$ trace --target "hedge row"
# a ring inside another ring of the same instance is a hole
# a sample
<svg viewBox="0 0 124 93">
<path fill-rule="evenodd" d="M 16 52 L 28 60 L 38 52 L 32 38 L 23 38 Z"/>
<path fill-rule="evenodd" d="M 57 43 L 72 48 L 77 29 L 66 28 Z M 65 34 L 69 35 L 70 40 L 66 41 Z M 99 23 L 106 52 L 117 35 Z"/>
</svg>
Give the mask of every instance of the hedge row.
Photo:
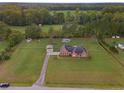
<svg viewBox="0 0 124 93">
<path fill-rule="evenodd" d="M 109 50 L 114 53 L 118 54 L 120 52 L 114 47 L 116 46 L 108 44 L 103 40 L 99 40 L 99 43 L 105 45 L 107 47 L 108 47 Z"/>
</svg>

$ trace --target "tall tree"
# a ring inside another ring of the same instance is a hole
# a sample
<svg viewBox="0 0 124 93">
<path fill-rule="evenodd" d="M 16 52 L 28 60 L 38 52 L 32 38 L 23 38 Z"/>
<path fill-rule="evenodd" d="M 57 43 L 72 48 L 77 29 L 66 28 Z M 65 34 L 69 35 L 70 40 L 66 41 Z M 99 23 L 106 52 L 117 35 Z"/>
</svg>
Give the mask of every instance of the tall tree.
<svg viewBox="0 0 124 93">
<path fill-rule="evenodd" d="M 3 39 L 4 40 L 8 38 L 9 34 L 11 34 L 11 29 L 7 26 L 9 25 L 4 24 L 6 23 L 0 22 L 0 39 Z"/>
<path fill-rule="evenodd" d="M 16 45 L 22 41 L 23 39 L 23 34 L 21 32 L 17 31 L 12 31 L 12 32 L 9 36 L 7 40 L 8 40 L 9 44 L 9 47 L 12 47 Z"/>
<path fill-rule="evenodd" d="M 36 39 L 41 37 L 41 31 L 42 33 L 41 27 L 37 26 L 39 25 L 33 24 L 31 25 L 26 27 L 25 32 L 26 38 L 29 38 Z"/>
<path fill-rule="evenodd" d="M 53 17 L 53 23 L 57 24 L 61 24 L 65 22 L 65 20 L 64 13 L 60 12 L 54 12 Z"/>
</svg>

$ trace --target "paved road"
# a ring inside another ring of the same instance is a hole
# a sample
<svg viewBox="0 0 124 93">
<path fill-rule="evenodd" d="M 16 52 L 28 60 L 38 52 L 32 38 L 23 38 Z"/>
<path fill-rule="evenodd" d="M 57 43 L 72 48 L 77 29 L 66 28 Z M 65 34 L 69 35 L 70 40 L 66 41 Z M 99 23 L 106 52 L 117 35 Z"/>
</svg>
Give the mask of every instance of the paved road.
<svg viewBox="0 0 124 93">
<path fill-rule="evenodd" d="M 47 68 L 48 62 L 50 55 L 48 55 L 46 54 L 43 65 L 39 79 L 33 84 L 33 87 L 37 87 L 40 86 L 40 87 L 44 85 L 44 82 Z"/>
<path fill-rule="evenodd" d="M 0 87 L 0 90 L 95 90 L 97 89 L 89 88 L 69 88 L 55 87 L 37 87 L 39 86 L 35 87 L 31 86 L 33 87 L 10 87 L 3 89 L 5 88 L 1 89 Z"/>
</svg>

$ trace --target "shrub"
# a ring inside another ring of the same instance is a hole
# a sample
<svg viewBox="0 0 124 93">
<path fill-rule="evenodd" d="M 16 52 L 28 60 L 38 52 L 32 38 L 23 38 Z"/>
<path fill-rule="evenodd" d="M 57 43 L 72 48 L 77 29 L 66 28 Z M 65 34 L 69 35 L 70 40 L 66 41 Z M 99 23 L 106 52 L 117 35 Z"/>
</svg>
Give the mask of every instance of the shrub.
<svg viewBox="0 0 124 93">
<path fill-rule="evenodd" d="M 26 27 L 25 32 L 26 38 L 29 38 L 36 39 L 41 37 L 41 31 L 42 33 L 41 27 L 37 26 L 39 25 L 33 24 L 31 25 Z"/>
<path fill-rule="evenodd" d="M 108 47 L 111 52 L 116 53 L 118 54 L 120 52 L 115 47 L 114 45 L 107 44 L 104 40 L 100 40 L 98 41 L 99 43 L 102 47 L 105 47 L 103 46 L 104 44 L 106 47 Z M 102 44 L 103 44 L 103 45 Z"/>
<path fill-rule="evenodd" d="M 11 47 L 10 48 L 9 46 L 5 48 L 5 52 L 6 51 L 10 52 L 12 50 Z"/>
<path fill-rule="evenodd" d="M 4 50 L 5 51 L 1 51 L 0 54 L 0 60 L 2 61 L 10 59 L 10 55 L 11 55 L 9 52 Z"/>
<path fill-rule="evenodd" d="M 4 60 L 9 60 L 10 58 L 10 54 L 6 54 L 8 53 L 4 54 Z"/>
<path fill-rule="evenodd" d="M 23 36 L 21 32 L 15 31 L 14 31 L 9 35 L 8 39 L 9 45 L 9 47 L 13 47 L 19 43 L 23 40 Z"/>
<path fill-rule="evenodd" d="M 113 53 L 117 53 L 118 55 L 119 51 L 113 46 L 109 46 L 109 48 Z"/>
</svg>

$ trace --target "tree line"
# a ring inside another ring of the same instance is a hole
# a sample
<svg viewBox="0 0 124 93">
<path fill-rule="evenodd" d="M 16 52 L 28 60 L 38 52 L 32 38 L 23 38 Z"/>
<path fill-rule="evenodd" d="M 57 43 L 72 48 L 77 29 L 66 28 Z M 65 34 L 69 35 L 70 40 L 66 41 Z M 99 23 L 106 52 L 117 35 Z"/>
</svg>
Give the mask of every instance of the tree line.
<svg viewBox="0 0 124 93">
<path fill-rule="evenodd" d="M 4 50 L 0 51 L 0 62 L 2 62 L 6 60 L 10 59 L 11 56 L 14 50 L 16 45 L 20 43 L 24 38 L 24 36 L 21 32 L 14 30 L 10 29 L 10 27 L 6 24 L 2 22 L 0 22 L 0 42 L 5 41 L 7 44 L 6 48 Z"/>
<path fill-rule="evenodd" d="M 20 6 L 14 5 L 9 4 L 11 5 L 6 5 L 0 6 L 0 21 L 2 21 L 9 25 L 16 26 L 24 26 L 34 24 L 32 23 L 37 24 L 47 25 L 56 24 L 64 24 L 67 20 L 71 20 L 76 16 L 78 16 L 79 20 L 78 18 L 79 24 L 84 25 L 82 24 L 90 23 L 94 21 L 96 21 L 96 15 L 100 17 L 106 17 L 102 14 L 102 10 L 103 11 L 108 14 L 110 14 L 107 12 L 114 12 L 118 11 L 120 14 L 115 13 L 117 17 L 122 16 L 123 16 L 122 14 L 124 10 L 124 7 L 122 6 L 112 6 L 103 8 L 101 11 L 85 11 L 85 12 L 79 9 L 81 8 L 77 7 L 74 11 L 75 12 L 67 11 L 67 13 L 63 13 L 66 11 L 59 12 L 55 11 L 50 11 L 50 10 L 46 8 L 36 7 L 24 8 Z M 113 15 L 109 15 L 112 17 L 113 17 Z"/>
<path fill-rule="evenodd" d="M 16 26 L 25 26 L 29 25 L 31 28 L 32 24 L 40 25 L 39 24 L 43 25 L 61 24 L 62 26 L 62 27 L 61 31 L 58 31 L 57 34 L 54 33 L 53 37 L 65 37 L 63 36 L 70 37 L 90 37 L 94 36 L 99 37 L 110 37 L 113 35 L 117 35 L 124 36 L 124 11 L 123 13 L 124 7 L 122 6 L 115 6 L 113 5 L 105 7 L 100 11 L 82 11 L 78 8 L 76 8 L 76 10 L 72 12 L 71 11 L 67 11 L 66 14 L 63 12 L 50 11 L 46 8 L 36 7 L 26 8 L 26 9 L 16 5 L 3 5 L 5 6 L 0 6 L 1 11 L 0 12 L 0 20 L 9 25 Z M 41 37 L 48 37 L 51 35 L 46 35 L 46 33 L 42 33 Z M 28 29 L 30 29 L 29 27 Z M 32 29 L 34 29 L 33 27 Z M 47 34 L 49 34 L 48 32 Z"/>
</svg>

